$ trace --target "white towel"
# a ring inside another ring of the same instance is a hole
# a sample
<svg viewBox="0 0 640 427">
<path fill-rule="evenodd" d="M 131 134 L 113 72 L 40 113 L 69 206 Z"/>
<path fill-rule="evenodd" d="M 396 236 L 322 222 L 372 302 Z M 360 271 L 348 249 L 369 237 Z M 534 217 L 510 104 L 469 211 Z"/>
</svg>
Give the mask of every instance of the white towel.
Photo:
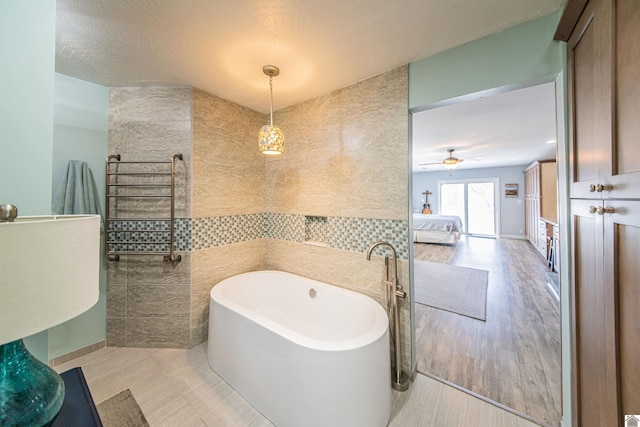
<svg viewBox="0 0 640 427">
<path fill-rule="evenodd" d="M 86 162 L 75 160 L 70 160 L 64 175 L 53 196 L 52 203 L 52 214 L 100 214 L 100 210 L 98 202 L 96 186 L 91 171 Z"/>
</svg>

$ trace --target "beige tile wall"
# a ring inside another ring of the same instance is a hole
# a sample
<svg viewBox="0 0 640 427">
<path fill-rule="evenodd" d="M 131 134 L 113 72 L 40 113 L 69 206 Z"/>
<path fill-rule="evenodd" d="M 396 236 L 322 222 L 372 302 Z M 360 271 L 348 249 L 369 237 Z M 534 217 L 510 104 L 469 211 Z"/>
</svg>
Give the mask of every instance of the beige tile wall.
<svg viewBox="0 0 640 427">
<path fill-rule="evenodd" d="M 190 185 L 183 212 L 189 219 L 268 212 L 282 214 L 408 220 L 408 90 L 407 67 L 401 67 L 349 87 L 276 112 L 274 122 L 284 130 L 287 142 L 285 154 L 279 157 L 264 157 L 257 148 L 257 132 L 268 117 L 199 90 L 143 88 L 113 90 L 110 100 L 110 147 L 136 155 L 163 152 L 171 140 L 190 146 L 183 149 L 188 158 L 185 184 Z M 178 268 L 187 272 L 187 283 L 167 283 L 174 279 L 156 277 L 160 272 L 145 271 L 142 275 L 157 282 L 155 287 L 140 280 L 144 266 L 130 267 L 131 260 L 111 269 L 108 291 L 108 345 L 154 345 L 161 343 L 194 346 L 207 338 L 209 290 L 222 279 L 242 272 L 267 268 L 284 270 L 364 293 L 384 304 L 384 287 L 381 282 L 384 270 L 383 258 L 378 256 L 367 262 L 364 253 L 308 245 L 300 242 L 264 238 L 191 251 Z M 409 303 L 402 304 L 403 364 L 408 371 L 410 356 Z M 400 283 L 408 287 L 408 262 L 400 262 Z M 164 327 L 180 333 L 160 333 L 151 320 L 165 319 Z M 185 290 L 190 298 L 185 326 Z M 169 308 L 175 311 L 171 317 L 160 315 Z M 172 302 L 152 302 L 157 296 Z M 135 322 L 129 319 L 130 314 L 138 315 Z M 177 132 L 181 137 L 166 138 Z M 148 110 L 157 108 L 157 115 Z"/>
<path fill-rule="evenodd" d="M 267 119 L 266 115 L 256 112 L 194 88 L 193 95 L 193 150 L 194 154 L 193 171 L 193 198 L 192 211 L 194 219 L 214 216 L 247 214 L 264 212 L 265 208 L 264 174 L 265 162 L 264 157 L 258 149 L 258 131 Z"/>
<path fill-rule="evenodd" d="M 258 131 L 267 119 L 266 115 L 256 112 L 195 88 L 193 94 L 193 150 L 194 154 L 193 171 L 193 218 L 262 213 L 265 209 L 264 173 L 265 163 L 264 157 L 258 149 Z M 243 242 L 192 251 L 191 316 L 191 346 L 207 340 L 209 304 L 209 292 L 214 285 L 225 278 L 244 272 L 263 269 L 265 257 L 263 239 Z"/>
<path fill-rule="evenodd" d="M 266 158 L 267 211 L 279 213 L 407 220 L 408 174 L 408 152 L 407 67 L 402 67 L 324 96 L 278 111 L 274 116 L 274 123 L 284 129 L 286 140 L 286 149 L 282 157 Z"/>
<path fill-rule="evenodd" d="M 268 212 L 310 215 L 408 220 L 408 95 L 407 67 L 401 67 L 321 97 L 292 106 L 277 112 L 274 116 L 274 123 L 283 129 L 287 143 L 285 153 L 280 157 L 266 159 L 266 208 Z M 267 268 L 287 271 L 364 293 L 383 303 L 384 288 L 381 282 L 384 269 L 383 257 L 376 257 L 366 262 L 365 254 L 286 241 L 270 239 L 267 244 Z M 409 304 L 406 300 L 401 307 L 403 365 L 408 372 L 410 363 L 410 343 Z M 400 262 L 400 283 L 408 290 L 409 276 L 407 260 Z"/>
<path fill-rule="evenodd" d="M 161 256 L 122 256 L 119 262 L 107 261 L 107 345 L 145 347 L 188 347 L 190 343 L 190 286 L 191 262 L 189 254 L 184 254 L 181 262 L 176 264 L 164 263 Z M 188 87 L 136 87 L 132 88 L 111 88 L 109 92 L 109 154 L 121 154 L 121 161 L 168 161 L 174 153 L 182 153 L 184 160 L 176 165 L 176 217 L 191 218 L 192 106 L 192 89 Z M 169 217 L 169 211 L 167 203 L 151 199 L 117 199 L 117 218 Z"/>
</svg>

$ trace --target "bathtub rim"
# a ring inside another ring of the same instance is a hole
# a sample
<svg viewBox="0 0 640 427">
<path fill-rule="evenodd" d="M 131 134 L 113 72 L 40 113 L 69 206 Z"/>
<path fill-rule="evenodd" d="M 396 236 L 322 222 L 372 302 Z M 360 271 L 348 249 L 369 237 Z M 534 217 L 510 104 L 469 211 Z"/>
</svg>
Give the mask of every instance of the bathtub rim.
<svg viewBox="0 0 640 427">
<path fill-rule="evenodd" d="M 260 270 L 237 274 L 225 279 L 214 285 L 210 292 L 210 310 L 214 310 L 215 303 L 244 317 L 301 346 L 320 351 L 346 351 L 365 347 L 377 341 L 389 331 L 389 321 L 387 313 L 381 305 L 368 295 L 288 272 L 276 270 Z M 230 285 L 231 279 L 237 280 L 244 276 L 261 275 L 259 274 L 278 275 L 287 275 L 303 281 L 318 287 L 327 287 L 330 291 L 346 295 L 350 298 L 354 298 L 362 302 L 372 310 L 375 318 L 373 326 L 365 333 L 353 338 L 338 340 L 325 340 L 308 337 L 278 322 L 268 318 L 237 303 L 223 294 L 224 288 Z"/>
</svg>

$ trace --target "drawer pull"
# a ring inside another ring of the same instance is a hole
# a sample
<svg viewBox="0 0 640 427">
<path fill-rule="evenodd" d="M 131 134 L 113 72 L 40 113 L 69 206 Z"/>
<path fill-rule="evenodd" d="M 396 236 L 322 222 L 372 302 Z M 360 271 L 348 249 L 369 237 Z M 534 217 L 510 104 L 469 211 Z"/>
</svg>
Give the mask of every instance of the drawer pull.
<svg viewBox="0 0 640 427">
<path fill-rule="evenodd" d="M 598 212 L 598 208 L 595 206 L 590 206 L 589 209 L 589 213 L 594 214 L 597 212 Z"/>
</svg>

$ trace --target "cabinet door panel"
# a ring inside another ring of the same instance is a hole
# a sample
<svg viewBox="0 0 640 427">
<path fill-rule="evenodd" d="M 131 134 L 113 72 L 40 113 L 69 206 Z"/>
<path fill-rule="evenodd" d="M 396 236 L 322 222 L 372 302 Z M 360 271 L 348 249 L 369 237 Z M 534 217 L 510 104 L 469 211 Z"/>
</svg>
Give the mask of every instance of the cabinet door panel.
<svg viewBox="0 0 640 427">
<path fill-rule="evenodd" d="M 571 200 L 573 247 L 573 256 L 572 271 L 574 334 L 575 339 L 574 352 L 575 388 L 574 393 L 577 424 L 583 426 L 616 425 L 606 421 L 611 419 L 607 406 L 607 392 L 609 388 L 607 380 L 607 328 L 605 304 L 605 287 L 602 279 L 604 270 L 602 254 L 603 248 L 603 217 L 589 210 L 590 206 L 599 207 L 599 202 L 591 200 Z"/>
<path fill-rule="evenodd" d="M 614 49 L 615 61 L 614 65 L 615 93 L 615 143 L 611 167 L 612 175 L 610 184 L 612 188 L 608 196 L 614 198 L 640 198 L 640 77 L 640 2 L 636 0 L 617 0 L 615 10 L 615 16 L 616 28 L 614 36 Z"/>
<path fill-rule="evenodd" d="M 569 122 L 571 168 L 570 173 L 570 190 L 572 198 L 587 198 L 600 197 L 602 193 L 589 192 L 589 186 L 604 182 L 606 164 L 611 155 L 612 133 L 611 127 L 612 115 L 611 106 L 611 11 L 607 6 L 610 0 L 591 0 L 587 5 L 568 43 L 569 95 L 570 124 Z"/>
<path fill-rule="evenodd" d="M 615 344 L 618 354 L 617 380 L 620 385 L 620 402 L 622 414 L 635 414 L 640 413 L 640 302 L 640 201 L 617 201 L 613 202 L 605 202 L 605 206 L 614 210 L 614 214 L 605 214 L 604 219 L 605 241 L 605 283 L 612 283 L 616 292 L 613 295 L 616 307 L 618 336 Z"/>
</svg>

